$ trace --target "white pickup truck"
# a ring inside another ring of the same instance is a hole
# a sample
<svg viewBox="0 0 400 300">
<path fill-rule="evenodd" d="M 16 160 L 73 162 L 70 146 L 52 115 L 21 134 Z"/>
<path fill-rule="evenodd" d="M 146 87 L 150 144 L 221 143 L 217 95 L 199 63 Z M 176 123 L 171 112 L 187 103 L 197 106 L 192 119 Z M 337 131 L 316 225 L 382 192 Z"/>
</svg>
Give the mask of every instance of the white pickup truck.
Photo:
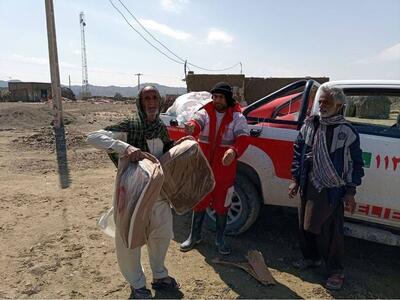
<svg viewBox="0 0 400 300">
<path fill-rule="evenodd" d="M 360 134 L 364 163 L 365 176 L 356 196 L 357 205 L 355 215 L 346 214 L 345 231 L 347 235 L 396 246 L 400 245 L 400 81 L 337 81 L 324 84 L 341 88 L 347 97 L 348 103 L 343 113 L 347 119 L 351 121 Z M 293 153 L 293 143 L 307 115 L 318 113 L 319 83 L 310 79 L 293 83 L 251 104 L 243 109 L 250 128 L 249 147 L 239 161 L 234 193 L 228 221 L 227 231 L 231 234 L 239 234 L 247 230 L 257 218 L 262 204 L 296 207 L 299 199 L 293 200 L 289 199 L 287 194 Z M 182 126 L 178 126 L 173 116 L 161 115 L 162 119 L 168 127 L 170 134 L 175 140 L 184 134 Z M 207 216 L 209 226 L 213 227 L 213 212 L 209 211 Z"/>
</svg>

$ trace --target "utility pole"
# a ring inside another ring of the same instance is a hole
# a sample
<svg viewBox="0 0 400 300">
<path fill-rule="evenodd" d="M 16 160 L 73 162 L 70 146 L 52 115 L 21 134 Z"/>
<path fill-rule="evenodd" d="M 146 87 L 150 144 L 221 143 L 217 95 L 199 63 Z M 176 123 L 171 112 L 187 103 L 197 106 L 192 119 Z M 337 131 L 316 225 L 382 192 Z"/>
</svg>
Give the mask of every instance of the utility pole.
<svg viewBox="0 0 400 300">
<path fill-rule="evenodd" d="M 55 132 L 56 154 L 57 158 L 60 183 L 62 189 L 69 187 L 70 181 L 67 157 L 67 153 L 63 120 L 63 113 L 62 108 L 61 93 L 57 47 L 56 36 L 53 0 L 45 0 L 46 18 L 48 39 L 49 59 L 51 79 L 52 95 L 54 115 L 53 127 Z"/>
<path fill-rule="evenodd" d="M 81 92 L 83 97 L 88 97 L 89 95 L 89 89 L 87 63 L 86 51 L 85 34 L 85 28 L 86 24 L 83 11 L 81 12 L 79 16 L 81 31 L 81 48 L 82 68 L 82 83 Z"/>
<path fill-rule="evenodd" d="M 184 67 L 184 74 L 186 80 L 187 70 L 187 60 L 185 60 Z"/>
<path fill-rule="evenodd" d="M 185 60 L 184 67 L 184 77 L 183 81 L 185 81 L 186 85 L 187 85 L 187 60 Z M 186 91 L 189 92 L 188 87 L 188 85 Z"/>
<path fill-rule="evenodd" d="M 70 75 L 68 76 L 69 80 L 69 89 L 71 89 L 71 80 Z"/>
<path fill-rule="evenodd" d="M 138 92 L 140 89 L 140 76 L 144 74 L 141 73 L 138 73 L 134 75 L 138 77 Z"/>
</svg>

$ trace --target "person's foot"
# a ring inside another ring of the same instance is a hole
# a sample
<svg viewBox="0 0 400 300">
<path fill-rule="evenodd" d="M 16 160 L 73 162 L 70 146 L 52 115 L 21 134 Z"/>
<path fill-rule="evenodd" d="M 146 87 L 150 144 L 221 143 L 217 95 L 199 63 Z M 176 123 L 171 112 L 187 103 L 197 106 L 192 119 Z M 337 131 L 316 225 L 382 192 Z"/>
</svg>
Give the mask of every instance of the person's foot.
<svg viewBox="0 0 400 300">
<path fill-rule="evenodd" d="M 219 253 L 222 255 L 228 255 L 232 252 L 231 251 L 230 247 L 225 243 L 225 237 L 224 239 L 225 234 L 225 230 L 227 225 L 228 218 L 227 214 L 221 215 L 216 214 L 216 233 L 215 244 Z"/>
<path fill-rule="evenodd" d="M 181 286 L 173 277 L 169 276 L 168 276 L 160 279 L 154 279 L 152 283 L 151 284 L 153 288 L 154 289 L 156 290 L 159 289 L 179 290 L 181 287 Z"/>
<path fill-rule="evenodd" d="M 201 233 L 202 225 L 205 215 L 205 211 L 201 212 L 193 212 L 192 216 L 192 220 L 191 231 L 189 236 L 187 240 L 183 242 L 180 246 L 180 251 L 185 252 L 192 250 L 195 246 L 201 242 Z"/>
<path fill-rule="evenodd" d="M 180 251 L 183 252 L 187 252 L 193 249 L 197 244 L 201 243 L 201 238 L 200 238 L 196 240 L 190 236 L 189 237 L 189 238 L 180 245 Z"/>
<path fill-rule="evenodd" d="M 330 290 L 339 290 L 342 288 L 344 281 L 344 274 L 340 273 L 336 274 L 334 274 L 330 276 L 327 280 L 326 284 L 326 288 Z"/>
<path fill-rule="evenodd" d="M 306 259 L 303 258 L 292 262 L 293 267 L 294 267 L 300 270 L 317 267 L 321 266 L 322 262 L 323 261 L 319 260 Z"/>
<path fill-rule="evenodd" d="M 151 299 L 152 297 L 151 291 L 145 287 L 145 286 L 141 288 L 135 289 L 131 286 L 131 294 L 129 298 L 130 299 Z"/>
<path fill-rule="evenodd" d="M 223 255 L 229 255 L 231 252 L 231 248 L 223 242 L 222 244 L 216 244 L 217 249 L 220 254 Z"/>
</svg>

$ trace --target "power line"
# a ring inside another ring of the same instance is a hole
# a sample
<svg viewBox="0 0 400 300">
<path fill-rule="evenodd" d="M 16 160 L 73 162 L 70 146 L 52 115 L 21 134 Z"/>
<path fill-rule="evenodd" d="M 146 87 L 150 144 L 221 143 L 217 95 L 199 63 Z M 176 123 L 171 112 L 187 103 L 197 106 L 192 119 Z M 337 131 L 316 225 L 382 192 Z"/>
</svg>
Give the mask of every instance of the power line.
<svg viewBox="0 0 400 300">
<path fill-rule="evenodd" d="M 125 9 L 140 26 L 143 30 L 147 33 L 157 42 L 169 52 L 178 59 L 184 62 L 185 60 L 176 54 L 166 46 L 160 41 L 150 32 L 146 29 L 144 25 L 141 24 L 141 23 L 133 14 L 124 4 L 121 0 L 118 0 Z"/>
<path fill-rule="evenodd" d="M 233 68 L 239 65 L 241 65 L 241 62 L 235 64 L 229 67 L 221 69 L 211 69 L 203 68 L 201 67 L 188 62 L 187 64 L 199 69 L 206 71 L 217 72 L 225 71 Z"/>
<path fill-rule="evenodd" d="M 131 28 L 135 30 L 135 32 L 139 34 L 142 38 L 159 52 L 162 53 L 162 54 L 175 62 L 182 64 L 190 65 L 193 67 L 206 71 L 215 72 L 219 72 L 228 70 L 233 68 L 239 65 L 241 66 L 241 74 L 242 72 L 242 63 L 240 62 L 233 65 L 229 67 L 220 69 L 214 69 L 204 68 L 200 66 L 191 63 L 181 57 L 175 53 L 166 46 L 151 33 L 145 27 L 135 16 L 124 4 L 121 0 L 118 0 L 120 3 L 125 9 L 139 25 L 144 31 L 148 34 L 158 43 L 163 47 L 170 53 L 178 59 L 181 61 L 179 62 L 174 59 L 173 59 L 167 55 L 149 41 L 137 30 L 135 29 L 125 17 L 121 11 L 117 8 L 111 0 L 109 0 L 112 5 L 121 15 Z"/>
<path fill-rule="evenodd" d="M 178 61 L 169 56 L 163 52 L 148 40 L 137 30 L 135 29 L 125 17 L 123 13 L 117 8 L 111 0 L 109 0 L 110 4 L 115 8 L 124 19 L 129 26 L 138 34 L 149 44 L 160 53 L 169 59 L 179 64 L 183 64 L 183 62 Z"/>
</svg>

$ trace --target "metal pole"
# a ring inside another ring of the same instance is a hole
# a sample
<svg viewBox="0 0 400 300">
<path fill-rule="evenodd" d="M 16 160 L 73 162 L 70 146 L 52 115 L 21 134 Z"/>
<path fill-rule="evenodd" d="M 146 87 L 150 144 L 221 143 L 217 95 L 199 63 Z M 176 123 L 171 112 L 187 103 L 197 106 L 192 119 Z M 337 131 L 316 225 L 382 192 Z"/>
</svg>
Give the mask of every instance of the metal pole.
<svg viewBox="0 0 400 300">
<path fill-rule="evenodd" d="M 67 158 L 67 153 L 63 120 L 62 104 L 61 99 L 61 93 L 58 58 L 54 14 L 53 0 L 45 0 L 46 18 L 48 39 L 49 59 L 51 79 L 53 106 L 54 117 L 53 126 L 55 134 L 56 150 L 60 183 L 62 189 L 69 187 L 70 183 L 69 172 Z"/>
<path fill-rule="evenodd" d="M 140 89 L 140 76 L 144 74 L 138 73 L 134 75 L 138 77 L 138 92 Z"/>
</svg>

